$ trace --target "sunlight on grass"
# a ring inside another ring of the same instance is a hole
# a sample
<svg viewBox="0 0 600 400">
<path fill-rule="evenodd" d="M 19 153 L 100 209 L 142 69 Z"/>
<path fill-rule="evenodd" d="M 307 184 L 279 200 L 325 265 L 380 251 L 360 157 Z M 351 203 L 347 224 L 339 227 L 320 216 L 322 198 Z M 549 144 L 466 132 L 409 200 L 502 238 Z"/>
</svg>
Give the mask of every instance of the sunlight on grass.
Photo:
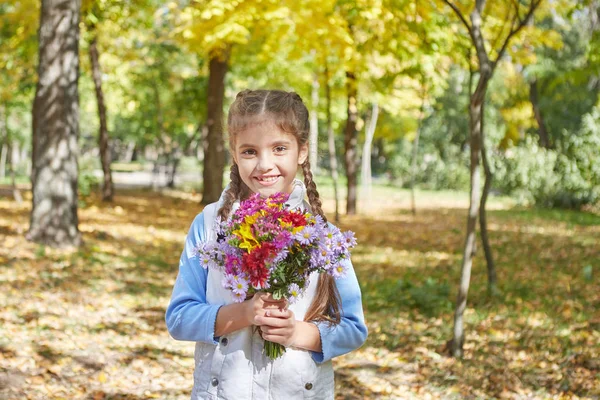
<svg viewBox="0 0 600 400">
<path fill-rule="evenodd" d="M 490 238 L 496 259 L 501 295 L 492 299 L 487 293 L 485 263 L 481 251 L 475 257 L 465 320 L 466 336 L 464 360 L 446 358 L 445 345 L 452 333 L 453 311 L 462 256 L 466 210 L 452 207 L 464 201 L 463 194 L 444 194 L 421 201 L 416 217 L 407 207 L 408 192 L 381 188 L 369 214 L 341 217 L 340 228 L 355 230 L 359 242 L 352 259 L 363 293 L 363 302 L 370 333 L 366 346 L 335 361 L 338 398 L 483 398 L 593 398 L 600 395 L 600 288 L 597 276 L 600 233 L 589 217 L 571 214 L 561 220 L 560 215 L 518 211 L 512 219 L 510 210 L 490 212 Z M 113 204 L 102 204 L 97 197 L 86 198 L 79 215 L 84 244 L 80 249 L 56 250 L 26 241 L 30 202 L 18 206 L 10 200 L 0 199 L 0 290 L 6 295 L 0 297 L 0 369 L 13 378 L 15 398 L 92 399 L 98 393 L 121 399 L 160 398 L 187 399 L 193 380 L 193 344 L 170 339 L 164 325 L 164 316 L 187 229 L 200 208 L 199 195 L 173 191 L 157 194 L 140 190 L 119 194 Z"/>
<path fill-rule="evenodd" d="M 403 268 L 420 268 L 435 267 L 441 262 L 454 262 L 459 259 L 460 255 L 433 251 L 424 252 L 405 250 L 399 250 L 389 247 L 367 245 L 363 246 L 359 245 L 354 252 L 352 256 L 353 263 L 360 266 L 361 272 L 370 275 L 379 272 L 385 272 L 387 277 L 393 276 L 394 272 L 391 268 L 399 272 L 404 272 Z"/>
<path fill-rule="evenodd" d="M 578 234 L 581 230 L 570 227 L 565 224 L 547 225 L 518 225 L 510 224 L 512 225 L 493 223 L 495 224 L 488 224 L 488 231 L 509 232 L 541 235 L 553 237 L 559 236 L 566 237 L 572 237 Z M 591 233 L 600 233 L 600 224 L 599 226 L 586 229 L 586 232 Z"/>
</svg>

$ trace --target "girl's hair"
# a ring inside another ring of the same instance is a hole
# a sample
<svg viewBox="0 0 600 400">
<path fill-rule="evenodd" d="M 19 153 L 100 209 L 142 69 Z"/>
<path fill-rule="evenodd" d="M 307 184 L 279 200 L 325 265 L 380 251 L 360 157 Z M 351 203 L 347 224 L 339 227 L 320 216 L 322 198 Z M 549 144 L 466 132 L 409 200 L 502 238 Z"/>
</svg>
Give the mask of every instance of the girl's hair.
<svg viewBox="0 0 600 400">
<path fill-rule="evenodd" d="M 234 152 L 236 135 L 251 126 L 266 122 L 272 122 L 284 132 L 292 134 L 297 140 L 299 148 L 308 144 L 310 128 L 308 111 L 301 98 L 297 93 L 277 90 L 245 90 L 237 94 L 235 101 L 230 106 L 228 117 L 229 146 L 232 153 Z M 327 321 L 333 323 L 339 323 L 341 302 L 334 278 L 326 274 L 320 274 L 316 293 L 304 319 L 308 321 Z M 246 198 L 249 194 L 249 188 L 245 185 L 240 176 L 237 164 L 233 162 L 231 167 L 230 178 L 231 182 L 224 196 L 224 201 L 217 215 L 223 220 L 228 218 L 234 202 Z M 302 167 L 307 194 L 313 215 L 319 215 L 327 222 L 326 217 L 322 209 L 322 203 L 314 181 L 308 157 Z"/>
</svg>

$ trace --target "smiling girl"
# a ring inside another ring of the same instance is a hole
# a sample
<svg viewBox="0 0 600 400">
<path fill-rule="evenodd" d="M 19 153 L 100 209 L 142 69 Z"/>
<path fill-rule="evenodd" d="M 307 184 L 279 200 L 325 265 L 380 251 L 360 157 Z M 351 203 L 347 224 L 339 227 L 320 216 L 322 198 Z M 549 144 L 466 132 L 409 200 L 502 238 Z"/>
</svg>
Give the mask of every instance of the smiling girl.
<svg viewBox="0 0 600 400">
<path fill-rule="evenodd" d="M 196 342 L 193 399 L 334 399 L 334 377 L 331 359 L 360 347 L 366 339 L 367 333 L 362 307 L 360 289 L 350 260 L 346 260 L 348 273 L 343 277 L 335 279 L 328 275 L 314 273 L 304 294 L 296 303 L 289 305 L 283 300 L 275 301 L 269 295 L 259 292 L 242 303 L 234 303 L 230 291 L 222 287 L 223 274 L 218 269 L 203 269 L 192 252 L 201 242 L 216 239 L 215 222 L 216 218 L 227 219 L 239 206 L 239 202 L 253 193 L 259 193 L 263 198 L 281 191 L 290 195 L 286 205 L 320 215 L 326 220 L 307 157 L 309 129 L 308 111 L 297 93 L 274 90 L 246 90 L 239 93 L 230 108 L 228 116 L 229 146 L 233 161 L 230 175 L 231 181 L 218 202 L 207 205 L 194 220 L 188 233 L 170 303 L 166 313 L 167 328 L 174 339 Z M 288 349 L 281 358 L 271 360 L 263 354 L 263 339 L 282 344 Z M 301 168 L 304 176 L 304 183 L 295 177 Z"/>
</svg>

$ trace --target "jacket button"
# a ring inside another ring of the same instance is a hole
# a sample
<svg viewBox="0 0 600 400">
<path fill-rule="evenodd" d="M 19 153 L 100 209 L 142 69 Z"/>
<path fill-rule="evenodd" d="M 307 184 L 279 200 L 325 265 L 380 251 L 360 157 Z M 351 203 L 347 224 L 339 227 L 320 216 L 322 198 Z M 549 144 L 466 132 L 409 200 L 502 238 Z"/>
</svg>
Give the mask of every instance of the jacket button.
<svg viewBox="0 0 600 400">
<path fill-rule="evenodd" d="M 228 344 L 228 339 L 225 337 L 221 339 L 221 343 L 223 346 L 227 346 Z"/>
<path fill-rule="evenodd" d="M 216 387 L 217 386 L 219 382 L 217 378 L 212 378 L 212 379 L 211 383 L 213 387 Z"/>
<path fill-rule="evenodd" d="M 313 388 L 313 384 L 310 382 L 309 382 L 305 384 L 305 389 L 307 390 L 311 390 Z"/>
</svg>

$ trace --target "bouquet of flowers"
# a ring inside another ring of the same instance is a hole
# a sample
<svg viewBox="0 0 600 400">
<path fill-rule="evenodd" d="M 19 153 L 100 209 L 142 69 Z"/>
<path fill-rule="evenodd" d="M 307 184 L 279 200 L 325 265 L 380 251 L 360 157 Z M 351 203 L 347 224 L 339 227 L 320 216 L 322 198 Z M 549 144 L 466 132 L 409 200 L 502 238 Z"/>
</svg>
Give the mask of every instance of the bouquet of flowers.
<svg viewBox="0 0 600 400">
<path fill-rule="evenodd" d="M 350 258 L 350 249 L 357 244 L 352 231 L 342 232 L 337 228 L 326 223 L 321 216 L 308 213 L 298 209 L 290 209 L 284 205 L 290 195 L 278 193 L 262 199 L 257 193 L 241 203 L 230 220 L 217 222 L 217 240 L 204 242 L 197 247 L 196 253 L 203 268 L 217 268 L 224 273 L 223 287 L 232 291 L 235 302 L 241 302 L 258 291 L 270 292 L 275 300 L 285 298 L 291 305 L 301 296 L 308 285 L 308 278 L 312 272 L 327 273 L 334 277 L 345 276 L 346 268 L 342 261 Z M 282 355 L 286 348 L 282 345 L 265 341 L 264 352 L 269 358 L 274 359 Z"/>
</svg>

